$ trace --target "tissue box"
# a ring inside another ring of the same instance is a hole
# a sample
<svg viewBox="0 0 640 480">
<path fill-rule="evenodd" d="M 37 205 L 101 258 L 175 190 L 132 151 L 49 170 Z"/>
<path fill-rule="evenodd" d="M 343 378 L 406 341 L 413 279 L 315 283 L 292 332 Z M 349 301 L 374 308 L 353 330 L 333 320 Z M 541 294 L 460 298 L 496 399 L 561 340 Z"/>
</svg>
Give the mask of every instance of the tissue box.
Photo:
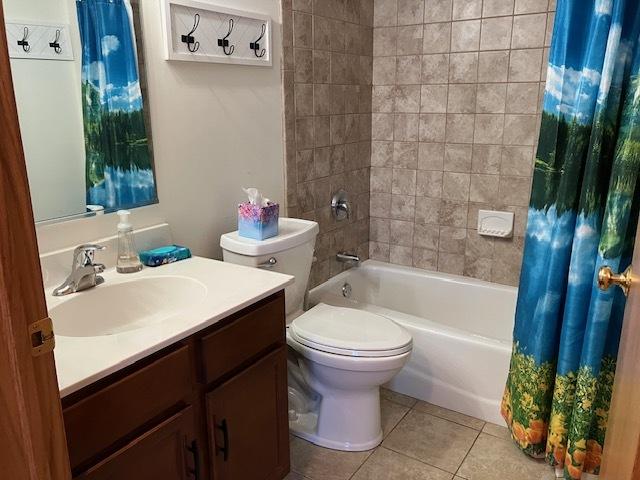
<svg viewBox="0 0 640 480">
<path fill-rule="evenodd" d="M 240 236 L 258 240 L 262 240 L 279 235 L 278 234 L 279 204 L 275 203 L 270 203 L 264 207 L 248 203 L 243 203 L 238 206 L 238 233 Z"/>
</svg>

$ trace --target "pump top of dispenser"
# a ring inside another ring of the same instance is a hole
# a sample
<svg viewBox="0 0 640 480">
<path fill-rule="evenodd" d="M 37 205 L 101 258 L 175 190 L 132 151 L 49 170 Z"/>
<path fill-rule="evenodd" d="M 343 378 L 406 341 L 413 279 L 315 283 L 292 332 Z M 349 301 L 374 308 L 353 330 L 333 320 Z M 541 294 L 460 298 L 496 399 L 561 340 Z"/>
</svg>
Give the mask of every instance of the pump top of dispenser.
<svg viewBox="0 0 640 480">
<path fill-rule="evenodd" d="M 116 212 L 119 217 L 119 222 L 117 226 L 118 231 L 127 231 L 132 230 L 132 225 L 130 222 L 130 218 L 131 212 L 127 210 L 120 210 Z"/>
</svg>

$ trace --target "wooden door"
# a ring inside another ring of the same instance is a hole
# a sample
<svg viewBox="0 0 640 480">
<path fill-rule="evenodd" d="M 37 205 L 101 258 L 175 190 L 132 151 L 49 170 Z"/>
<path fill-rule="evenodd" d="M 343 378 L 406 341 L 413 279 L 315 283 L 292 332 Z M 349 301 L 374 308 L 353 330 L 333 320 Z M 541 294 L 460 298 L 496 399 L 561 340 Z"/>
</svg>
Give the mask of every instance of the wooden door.
<svg viewBox="0 0 640 480">
<path fill-rule="evenodd" d="M 181 411 L 139 437 L 106 459 L 75 478 L 85 480 L 199 480 L 199 450 L 195 435 L 194 415 L 191 406 Z"/>
<path fill-rule="evenodd" d="M 211 469 L 215 480 L 280 480 L 289 472 L 289 451 L 287 401 L 286 345 L 261 360 L 207 395 L 207 426 L 210 442 Z"/>
<path fill-rule="evenodd" d="M 636 238 L 632 270 L 636 270 L 627 300 L 612 401 L 609 423 L 604 451 L 603 468 L 601 474 L 602 480 L 635 480 L 640 479 L 640 277 L 636 274 L 640 272 L 640 226 Z"/>
<path fill-rule="evenodd" d="M 47 317 L 47 311 L 40 268 L 34 223 L 7 48 L 3 11 L 0 3 L 0 315 L 0 477 L 14 480 L 65 480 L 71 477 L 68 460 L 53 353 L 32 356 L 32 338 L 28 328 L 31 324 Z"/>
</svg>

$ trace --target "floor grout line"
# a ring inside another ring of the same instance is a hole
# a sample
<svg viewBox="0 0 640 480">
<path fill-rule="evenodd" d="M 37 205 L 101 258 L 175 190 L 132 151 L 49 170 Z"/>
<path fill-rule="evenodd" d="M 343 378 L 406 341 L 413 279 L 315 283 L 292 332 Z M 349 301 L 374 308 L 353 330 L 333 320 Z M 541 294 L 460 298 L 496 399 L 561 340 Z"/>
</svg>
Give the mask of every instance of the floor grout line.
<svg viewBox="0 0 640 480">
<path fill-rule="evenodd" d="M 469 449 L 462 460 L 455 473 L 454 472 L 454 477 L 459 476 L 458 473 L 469 455 L 469 454 L 475 445 L 479 437 L 482 432 L 480 430 L 477 435 Z M 460 477 L 463 478 L 465 477 Z"/>
</svg>

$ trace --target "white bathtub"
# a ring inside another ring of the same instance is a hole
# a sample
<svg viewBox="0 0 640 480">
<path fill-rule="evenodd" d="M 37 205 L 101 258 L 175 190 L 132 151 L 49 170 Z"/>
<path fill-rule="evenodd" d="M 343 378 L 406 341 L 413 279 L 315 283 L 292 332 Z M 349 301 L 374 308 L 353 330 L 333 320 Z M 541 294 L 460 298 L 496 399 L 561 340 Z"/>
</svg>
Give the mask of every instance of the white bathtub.
<svg viewBox="0 0 640 480">
<path fill-rule="evenodd" d="M 345 272 L 314 289 L 309 296 L 311 304 L 324 303 L 361 309 L 385 316 L 406 328 L 413 337 L 413 351 L 410 361 L 388 386 L 392 390 L 450 409 L 495 423 L 503 424 L 498 409 L 509 366 L 517 289 L 459 276 L 444 274 L 368 260 L 359 267 Z M 344 283 L 351 284 L 352 292 L 349 300 L 342 295 Z"/>
</svg>

